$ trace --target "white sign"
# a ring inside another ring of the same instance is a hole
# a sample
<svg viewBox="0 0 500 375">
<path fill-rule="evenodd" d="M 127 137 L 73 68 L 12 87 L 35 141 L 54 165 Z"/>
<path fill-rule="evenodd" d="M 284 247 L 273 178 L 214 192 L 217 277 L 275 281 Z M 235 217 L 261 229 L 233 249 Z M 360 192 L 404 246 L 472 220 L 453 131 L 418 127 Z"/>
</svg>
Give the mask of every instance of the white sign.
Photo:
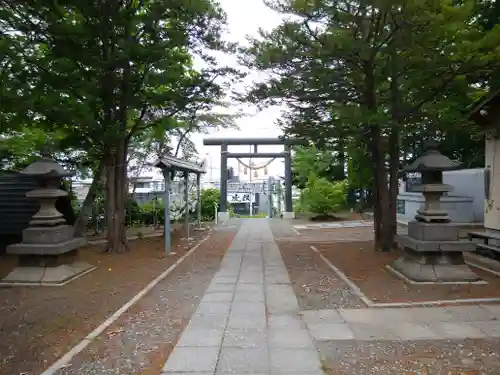
<svg viewBox="0 0 500 375">
<path fill-rule="evenodd" d="M 230 203 L 250 203 L 251 199 L 251 194 L 247 193 L 230 193 L 232 194 L 228 194 L 228 199 L 226 200 Z"/>
</svg>

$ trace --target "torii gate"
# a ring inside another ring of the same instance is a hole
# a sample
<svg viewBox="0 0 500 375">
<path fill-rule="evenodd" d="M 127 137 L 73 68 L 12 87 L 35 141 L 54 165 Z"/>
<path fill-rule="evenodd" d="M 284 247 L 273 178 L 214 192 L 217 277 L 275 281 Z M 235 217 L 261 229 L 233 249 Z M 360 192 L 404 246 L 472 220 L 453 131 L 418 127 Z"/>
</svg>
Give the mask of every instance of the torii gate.
<svg viewBox="0 0 500 375">
<path fill-rule="evenodd" d="M 264 138 L 206 138 L 203 142 L 204 145 L 211 146 L 221 146 L 221 164 L 220 187 L 220 200 L 218 216 L 219 222 L 226 222 L 229 218 L 229 213 L 227 210 L 227 158 L 284 158 L 285 164 L 285 211 L 282 218 L 290 219 L 294 218 L 292 195 L 292 177 L 291 154 L 291 146 L 304 143 L 303 141 L 296 139 Z M 284 145 L 284 151 L 275 153 L 258 153 L 258 145 Z M 228 152 L 228 146 L 233 146 L 236 145 L 254 145 L 254 152 L 246 153 L 232 153 Z"/>
</svg>

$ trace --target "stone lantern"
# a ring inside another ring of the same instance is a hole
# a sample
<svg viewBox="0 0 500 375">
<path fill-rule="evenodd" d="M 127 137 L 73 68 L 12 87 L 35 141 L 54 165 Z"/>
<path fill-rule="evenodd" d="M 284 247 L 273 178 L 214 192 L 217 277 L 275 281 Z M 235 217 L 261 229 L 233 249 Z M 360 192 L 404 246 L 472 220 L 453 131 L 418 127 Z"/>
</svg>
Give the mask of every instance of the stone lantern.
<svg viewBox="0 0 500 375">
<path fill-rule="evenodd" d="M 27 193 L 26 197 L 38 200 L 40 204 L 40 209 L 33 216 L 28 228 L 23 231 L 21 243 L 9 245 L 6 253 L 17 255 L 19 259 L 19 265 L 8 276 L 3 279 L 1 283 L 20 284 L 53 285 L 61 285 L 95 268 L 86 263 L 77 261 L 77 249 L 86 244 L 85 238 L 73 238 L 73 227 L 67 225 L 63 216 L 56 208 L 55 204 L 58 198 L 65 196 L 69 193 L 60 188 L 61 178 L 72 176 L 46 154 L 42 158 L 30 165 L 20 172 L 21 175 L 33 177 L 38 181 L 39 187 Z"/>
<path fill-rule="evenodd" d="M 404 255 L 388 267 L 398 274 L 414 282 L 471 282 L 478 281 L 479 277 L 473 272 L 465 262 L 463 252 L 474 251 L 474 244 L 468 241 L 460 241 L 459 236 L 459 227 L 451 222 L 448 213 L 440 204 L 440 199 L 443 194 L 452 191 L 452 186 L 443 184 L 443 171 L 447 171 L 460 169 L 460 165 L 439 152 L 437 143 L 431 142 L 427 146 L 423 154 L 402 170 L 407 173 L 416 172 L 421 174 L 421 185 L 415 186 L 414 191 L 420 191 L 424 196 L 424 205 L 418 210 L 414 220 L 408 223 L 408 235 L 397 235 L 397 242 L 404 250 Z"/>
</svg>

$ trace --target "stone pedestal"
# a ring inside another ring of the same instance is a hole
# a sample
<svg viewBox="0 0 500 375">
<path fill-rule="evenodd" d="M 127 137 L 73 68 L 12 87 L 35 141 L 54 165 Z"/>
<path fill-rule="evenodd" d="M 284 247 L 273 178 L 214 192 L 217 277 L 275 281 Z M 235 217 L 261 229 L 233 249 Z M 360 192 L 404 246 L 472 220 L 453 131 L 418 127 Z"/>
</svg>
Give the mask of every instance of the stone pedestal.
<svg viewBox="0 0 500 375">
<path fill-rule="evenodd" d="M 465 262 L 463 253 L 476 250 L 474 244 L 468 241 L 459 241 L 459 228 L 452 223 L 429 223 L 413 221 L 408 224 L 408 235 L 397 235 L 397 243 L 406 251 L 403 256 L 391 264 L 390 268 L 413 282 L 443 282 L 454 283 L 479 281 L 480 279 L 469 267 Z"/>
<path fill-rule="evenodd" d="M 82 238 L 74 238 L 72 227 L 65 224 L 65 220 L 62 214 L 56 209 L 55 204 L 58 198 L 67 195 L 66 191 L 59 189 L 60 178 L 70 175 L 56 163 L 48 157 L 44 157 L 26 168 L 21 174 L 39 177 L 40 187 L 27 193 L 28 197 L 38 199 L 40 203 L 39 211 L 33 216 L 29 227 L 23 231 L 23 239 L 21 243 L 9 245 L 6 249 L 7 253 L 17 255 L 19 260 L 18 266 L 0 282 L 0 285 L 62 285 L 96 268 L 84 262 L 79 262 L 77 258 L 77 249 L 86 244 L 86 240 Z"/>
<path fill-rule="evenodd" d="M 0 282 L 0 284 L 45 285 L 62 285 L 96 268 L 87 263 L 78 261 L 77 253 L 77 249 L 85 245 L 87 241 L 83 238 L 73 238 L 73 227 L 64 224 L 51 227 L 30 227 L 23 231 L 23 242 L 7 246 L 7 253 L 17 255 L 19 258 L 18 266 Z"/>
<path fill-rule="evenodd" d="M 283 219 L 292 220 L 290 219 L 295 219 L 295 213 L 293 212 L 283 212 Z"/>
<path fill-rule="evenodd" d="M 430 142 L 426 147 L 423 154 L 403 169 L 403 172 L 420 173 L 422 184 L 415 186 L 414 191 L 423 193 L 424 203 L 417 211 L 416 219 L 408 224 L 408 235 L 397 235 L 396 239 L 399 245 L 404 248 L 404 255 L 387 267 L 412 282 L 432 282 L 461 283 L 476 282 L 481 279 L 467 266 L 462 253 L 475 250 L 475 245 L 468 241 L 459 241 L 459 227 L 450 223 L 450 217 L 447 211 L 440 203 L 441 196 L 453 190 L 451 186 L 443 183 L 443 171 L 459 170 L 460 165 L 440 153 L 435 142 Z"/>
<path fill-rule="evenodd" d="M 229 221 L 230 217 L 230 213 L 228 212 L 218 212 L 218 219 L 217 223 L 222 224 L 228 221 Z"/>
</svg>

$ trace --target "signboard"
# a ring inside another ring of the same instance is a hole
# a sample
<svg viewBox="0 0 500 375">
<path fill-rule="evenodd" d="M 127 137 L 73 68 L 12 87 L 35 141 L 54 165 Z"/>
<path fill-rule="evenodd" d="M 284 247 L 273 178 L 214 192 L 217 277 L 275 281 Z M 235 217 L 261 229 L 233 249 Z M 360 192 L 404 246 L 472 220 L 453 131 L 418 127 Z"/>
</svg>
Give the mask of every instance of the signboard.
<svg viewBox="0 0 500 375">
<path fill-rule="evenodd" d="M 260 183 L 262 182 L 255 183 L 251 183 L 237 182 L 231 183 L 227 183 L 227 190 L 229 194 L 242 192 L 247 193 L 262 193 L 267 192 L 267 183 Z M 216 183 L 216 187 L 220 190 L 220 183 Z"/>
<path fill-rule="evenodd" d="M 396 205 L 397 214 L 405 215 L 405 201 L 403 200 L 397 200 Z"/>
<path fill-rule="evenodd" d="M 230 203 L 250 203 L 251 194 L 247 193 L 231 193 L 233 194 L 228 194 L 228 196 L 227 201 Z"/>
<path fill-rule="evenodd" d="M 422 184 L 421 183 L 421 175 L 418 173 L 412 173 L 407 176 L 405 191 L 408 192 L 414 192 L 413 187 L 414 189 L 414 186 Z"/>
</svg>

